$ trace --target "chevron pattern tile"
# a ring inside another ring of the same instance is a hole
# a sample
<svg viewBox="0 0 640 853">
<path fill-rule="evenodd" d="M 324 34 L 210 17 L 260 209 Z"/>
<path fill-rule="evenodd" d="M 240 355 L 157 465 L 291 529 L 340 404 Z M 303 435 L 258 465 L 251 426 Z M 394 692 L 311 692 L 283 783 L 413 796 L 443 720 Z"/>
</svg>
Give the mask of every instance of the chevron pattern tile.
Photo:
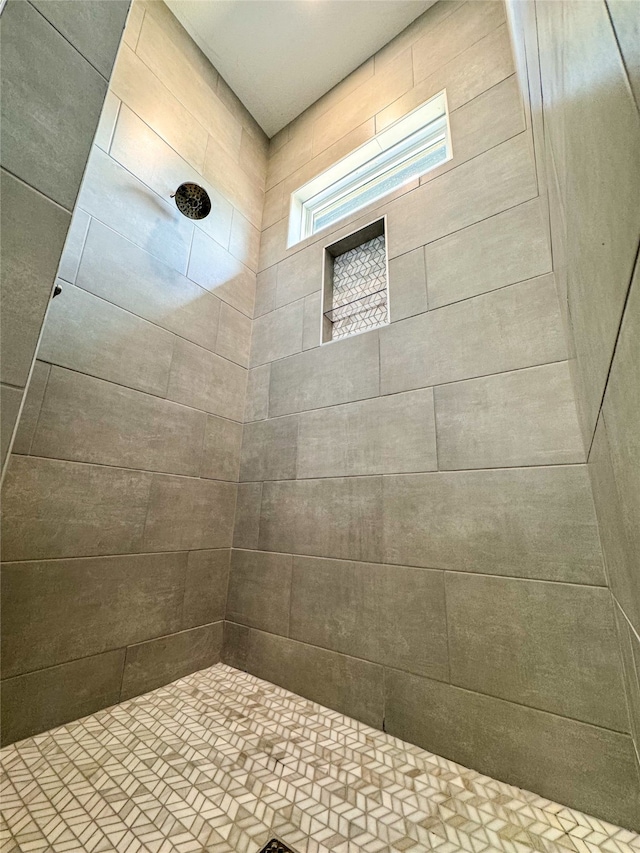
<svg viewBox="0 0 640 853">
<path fill-rule="evenodd" d="M 640 836 L 482 775 L 392 737 L 221 663 L 133 700 L 0 750 L 2 820 L 0 824 L 0 848 L 4 853 L 52 851 L 139 853 L 257 853 L 275 839 L 298 853 L 387 853 L 435 851 L 439 853 L 533 853 L 629 853 L 640 850 Z"/>
<path fill-rule="evenodd" d="M 325 313 L 332 324 L 332 339 L 343 338 L 358 332 L 376 328 L 387 323 L 387 274 L 385 236 L 381 235 L 334 258 L 332 308 Z"/>
</svg>

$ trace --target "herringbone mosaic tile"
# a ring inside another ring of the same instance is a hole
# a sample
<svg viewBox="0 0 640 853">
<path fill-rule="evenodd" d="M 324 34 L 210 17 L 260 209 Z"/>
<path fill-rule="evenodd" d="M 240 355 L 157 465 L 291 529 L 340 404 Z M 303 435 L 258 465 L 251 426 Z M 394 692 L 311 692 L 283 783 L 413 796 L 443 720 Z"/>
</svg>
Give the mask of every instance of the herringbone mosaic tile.
<svg viewBox="0 0 640 853">
<path fill-rule="evenodd" d="M 379 327 L 387 322 L 387 278 L 385 236 L 380 235 L 334 258 L 332 306 L 326 315 L 332 324 L 332 339 L 344 338 L 355 333 Z"/>
<path fill-rule="evenodd" d="M 4 853 L 50 851 L 140 853 L 257 853 L 274 837 L 299 853 L 387 853 L 436 851 L 440 853 L 533 853 L 638 853 L 640 836 L 462 767 L 220 663 L 146 695 L 0 750 L 1 792 L 0 847 Z"/>
</svg>

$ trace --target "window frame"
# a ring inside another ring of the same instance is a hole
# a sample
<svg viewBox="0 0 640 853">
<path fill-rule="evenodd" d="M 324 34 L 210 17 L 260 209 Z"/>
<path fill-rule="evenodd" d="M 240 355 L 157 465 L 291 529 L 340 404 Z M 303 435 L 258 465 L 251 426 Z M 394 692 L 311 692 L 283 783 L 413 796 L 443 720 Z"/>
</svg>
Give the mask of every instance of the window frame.
<svg viewBox="0 0 640 853">
<path fill-rule="evenodd" d="M 453 156 L 446 88 L 433 96 L 299 188 L 291 193 L 288 229 L 288 248 L 336 225 L 364 208 L 379 202 L 386 196 L 408 183 L 451 160 Z M 359 193 L 363 195 L 367 187 L 381 183 L 396 169 L 400 168 L 412 159 L 427 156 L 430 148 L 437 150 L 444 144 L 445 155 L 439 162 L 401 180 L 395 185 L 318 227 L 315 220 L 332 206 L 337 207 L 347 199 Z"/>
</svg>

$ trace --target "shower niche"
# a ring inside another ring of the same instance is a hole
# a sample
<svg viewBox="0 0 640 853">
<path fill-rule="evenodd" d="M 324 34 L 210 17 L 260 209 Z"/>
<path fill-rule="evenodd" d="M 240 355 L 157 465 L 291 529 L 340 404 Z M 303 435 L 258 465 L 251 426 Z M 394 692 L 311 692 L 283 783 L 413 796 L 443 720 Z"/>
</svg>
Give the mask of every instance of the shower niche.
<svg viewBox="0 0 640 853">
<path fill-rule="evenodd" d="M 386 217 L 383 217 L 332 244 L 325 246 L 322 295 L 322 342 L 326 343 L 348 337 L 386 325 L 389 321 L 388 279 L 388 263 L 386 241 Z"/>
</svg>

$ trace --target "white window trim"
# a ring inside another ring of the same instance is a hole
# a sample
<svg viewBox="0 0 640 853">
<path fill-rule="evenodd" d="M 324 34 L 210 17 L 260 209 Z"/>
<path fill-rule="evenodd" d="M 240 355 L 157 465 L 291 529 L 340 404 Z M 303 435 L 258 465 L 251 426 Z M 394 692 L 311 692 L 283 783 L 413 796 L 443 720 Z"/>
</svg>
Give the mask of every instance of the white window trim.
<svg viewBox="0 0 640 853">
<path fill-rule="evenodd" d="M 446 92 L 445 89 L 420 106 L 394 123 L 345 157 L 292 193 L 290 207 L 288 241 L 289 247 L 341 221 L 364 207 L 374 203 L 404 184 L 414 179 L 419 175 L 412 175 L 389 190 L 372 199 L 365 200 L 359 207 L 337 218 L 321 228 L 314 228 L 314 218 L 333 204 L 337 205 L 347 197 L 377 178 L 382 178 L 413 155 L 425 152 L 431 146 L 439 146 L 444 142 L 446 149 L 445 157 L 438 164 L 424 170 L 420 176 L 453 158 Z"/>
</svg>

